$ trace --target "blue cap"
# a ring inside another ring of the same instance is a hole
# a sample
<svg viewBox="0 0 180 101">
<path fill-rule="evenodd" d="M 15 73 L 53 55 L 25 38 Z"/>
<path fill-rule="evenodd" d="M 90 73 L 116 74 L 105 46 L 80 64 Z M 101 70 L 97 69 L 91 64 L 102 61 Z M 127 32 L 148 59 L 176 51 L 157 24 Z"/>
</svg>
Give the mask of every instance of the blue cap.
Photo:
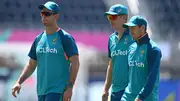
<svg viewBox="0 0 180 101">
<path fill-rule="evenodd" d="M 54 13 L 58 13 L 60 10 L 59 6 L 57 6 L 59 5 L 54 2 L 50 1 L 49 1 L 44 4 L 38 6 L 38 7 L 41 11 L 44 7 L 51 11 L 56 12 Z"/>
<path fill-rule="evenodd" d="M 128 14 L 128 10 L 127 7 L 121 4 L 116 4 L 112 6 L 111 6 L 108 12 L 105 12 L 105 15 L 115 15 Z"/>
<path fill-rule="evenodd" d="M 147 21 L 141 16 L 138 15 L 136 16 L 131 17 L 128 23 L 124 23 L 123 26 L 124 28 L 136 26 L 140 26 L 144 25 L 146 29 L 147 27 Z"/>
</svg>

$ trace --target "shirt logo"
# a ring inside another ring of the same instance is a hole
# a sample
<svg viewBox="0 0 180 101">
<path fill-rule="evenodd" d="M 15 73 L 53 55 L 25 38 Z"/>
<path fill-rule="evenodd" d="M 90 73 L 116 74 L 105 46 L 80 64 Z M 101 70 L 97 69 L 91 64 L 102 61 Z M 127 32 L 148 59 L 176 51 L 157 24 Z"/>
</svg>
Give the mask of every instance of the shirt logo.
<svg viewBox="0 0 180 101">
<path fill-rule="evenodd" d="M 125 38 L 125 41 L 128 41 L 128 38 Z"/>
<path fill-rule="evenodd" d="M 40 53 L 52 53 L 57 54 L 58 53 L 57 49 L 53 48 L 45 47 L 47 48 L 44 47 L 42 48 L 41 48 L 37 51 Z"/>
<path fill-rule="evenodd" d="M 143 62 L 133 61 L 129 61 L 128 65 L 129 63 L 129 66 L 133 67 L 134 66 L 142 68 L 144 68 L 144 66 L 145 66 Z"/>
<path fill-rule="evenodd" d="M 55 38 L 52 40 L 53 44 L 56 44 L 56 38 Z"/>
<path fill-rule="evenodd" d="M 141 54 L 144 54 L 144 50 L 141 50 Z"/>
<path fill-rule="evenodd" d="M 120 9 L 116 12 L 120 13 L 121 11 L 121 9 Z"/>
<path fill-rule="evenodd" d="M 143 56 L 145 51 L 143 50 L 141 50 L 140 54 L 141 52 L 140 56 Z"/>
<path fill-rule="evenodd" d="M 128 42 L 128 38 L 126 37 L 124 41 L 124 44 L 127 44 Z"/>
<path fill-rule="evenodd" d="M 127 51 L 126 49 L 125 51 L 119 50 L 114 50 L 116 51 L 112 51 L 111 56 L 111 57 L 116 56 L 126 56 L 128 52 Z"/>
</svg>

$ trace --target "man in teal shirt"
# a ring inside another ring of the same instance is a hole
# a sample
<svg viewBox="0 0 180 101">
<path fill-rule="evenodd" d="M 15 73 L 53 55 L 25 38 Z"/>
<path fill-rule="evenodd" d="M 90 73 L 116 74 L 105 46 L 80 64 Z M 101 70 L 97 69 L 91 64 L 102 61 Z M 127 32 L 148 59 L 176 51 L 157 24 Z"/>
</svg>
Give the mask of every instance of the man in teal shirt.
<svg viewBox="0 0 180 101">
<path fill-rule="evenodd" d="M 14 86 L 12 90 L 12 94 L 16 97 L 16 92 L 20 92 L 21 85 L 34 71 L 37 66 L 37 87 L 38 101 L 70 101 L 72 94 L 73 86 L 75 82 L 78 71 L 79 66 L 79 62 L 78 49 L 74 39 L 72 36 L 62 29 L 58 28 L 57 21 L 59 17 L 59 10 L 60 12 L 59 6 L 54 2 L 50 1 L 38 7 L 41 11 L 40 15 L 41 13 L 42 22 L 45 27 L 45 31 L 38 35 L 35 39 L 31 47 L 30 51 L 28 55 L 31 58 L 25 67 L 21 75 Z"/>
<path fill-rule="evenodd" d="M 132 38 L 130 34 L 129 33 L 128 29 L 123 28 L 122 24 L 123 25 L 126 21 L 127 23 L 128 13 L 128 8 L 123 5 L 119 4 L 115 4 L 110 8 L 108 12 L 104 12 L 107 17 L 112 27 L 115 31 L 115 32 L 110 35 L 109 38 L 108 47 L 108 51 L 109 63 L 107 71 L 106 79 L 103 91 L 102 97 L 102 101 L 107 101 L 109 93 L 108 92 L 111 85 L 112 87 L 111 95 L 110 97 L 110 101 L 119 101 L 121 98 L 128 83 L 128 70 L 127 55 L 130 44 L 132 44 Z"/>
<path fill-rule="evenodd" d="M 129 78 L 129 82 L 121 101 L 158 101 L 158 89 L 159 79 L 160 63 L 162 55 L 161 56 L 161 51 L 158 47 L 155 42 L 152 41 L 149 37 L 147 31 L 146 33 L 147 25 L 147 21 L 141 16 L 133 16 L 127 24 L 126 22 L 123 26 L 126 28 L 129 27 L 131 35 L 137 41 L 130 46 L 128 54 L 128 59 L 129 73 L 130 71 Z"/>
</svg>

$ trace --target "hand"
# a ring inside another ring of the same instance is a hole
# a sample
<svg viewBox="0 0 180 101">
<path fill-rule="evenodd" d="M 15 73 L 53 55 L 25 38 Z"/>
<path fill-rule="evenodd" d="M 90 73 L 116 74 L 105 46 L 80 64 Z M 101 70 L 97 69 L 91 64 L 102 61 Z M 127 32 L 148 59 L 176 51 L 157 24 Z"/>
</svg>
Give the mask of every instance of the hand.
<svg viewBox="0 0 180 101">
<path fill-rule="evenodd" d="M 138 98 L 136 98 L 135 101 L 143 101 Z"/>
<path fill-rule="evenodd" d="M 17 94 L 19 94 L 21 87 L 22 86 L 18 83 L 17 83 L 13 86 L 12 91 L 12 95 L 15 97 L 17 97 L 16 94 L 17 91 Z"/>
<path fill-rule="evenodd" d="M 72 92 L 72 88 L 67 88 L 64 93 L 63 97 L 63 101 L 70 101 L 71 100 Z"/>
<path fill-rule="evenodd" d="M 109 92 L 105 90 L 104 89 L 102 96 L 102 101 L 108 101 Z"/>
</svg>

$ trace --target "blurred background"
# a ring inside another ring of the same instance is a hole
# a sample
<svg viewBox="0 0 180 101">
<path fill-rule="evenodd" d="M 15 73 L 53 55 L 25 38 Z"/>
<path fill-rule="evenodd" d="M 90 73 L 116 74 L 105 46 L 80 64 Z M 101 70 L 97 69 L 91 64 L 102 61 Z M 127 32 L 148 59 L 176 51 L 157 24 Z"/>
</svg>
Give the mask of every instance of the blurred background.
<svg viewBox="0 0 180 101">
<path fill-rule="evenodd" d="M 58 22 L 60 27 L 67 31 L 74 37 L 78 45 L 80 53 L 80 59 L 81 65 L 73 95 L 72 101 L 101 101 L 101 97 L 103 85 L 105 80 L 106 71 L 108 63 L 107 48 L 107 43 L 109 35 L 113 32 L 109 23 L 103 13 L 108 10 L 110 6 L 118 3 L 126 5 L 129 9 L 129 17 L 139 14 L 143 16 L 147 19 L 149 23 L 148 32 L 153 40 L 157 42 L 162 51 L 163 55 L 161 65 L 161 78 L 159 88 L 159 101 L 180 101 L 180 53 L 179 55 L 180 49 L 180 4 L 180 0 L 53 0 L 60 5 L 61 11 L 60 18 Z M 44 29 L 43 25 L 41 23 L 40 14 L 37 6 L 48 1 L 46 0 L 1 0 L 0 7 L 0 101 L 37 101 L 36 88 L 36 71 L 23 85 L 20 93 L 16 99 L 11 96 L 11 89 L 13 85 L 19 76 L 25 64 L 29 58 L 27 55 L 29 51 L 31 45 L 36 35 L 40 34 Z"/>
</svg>

